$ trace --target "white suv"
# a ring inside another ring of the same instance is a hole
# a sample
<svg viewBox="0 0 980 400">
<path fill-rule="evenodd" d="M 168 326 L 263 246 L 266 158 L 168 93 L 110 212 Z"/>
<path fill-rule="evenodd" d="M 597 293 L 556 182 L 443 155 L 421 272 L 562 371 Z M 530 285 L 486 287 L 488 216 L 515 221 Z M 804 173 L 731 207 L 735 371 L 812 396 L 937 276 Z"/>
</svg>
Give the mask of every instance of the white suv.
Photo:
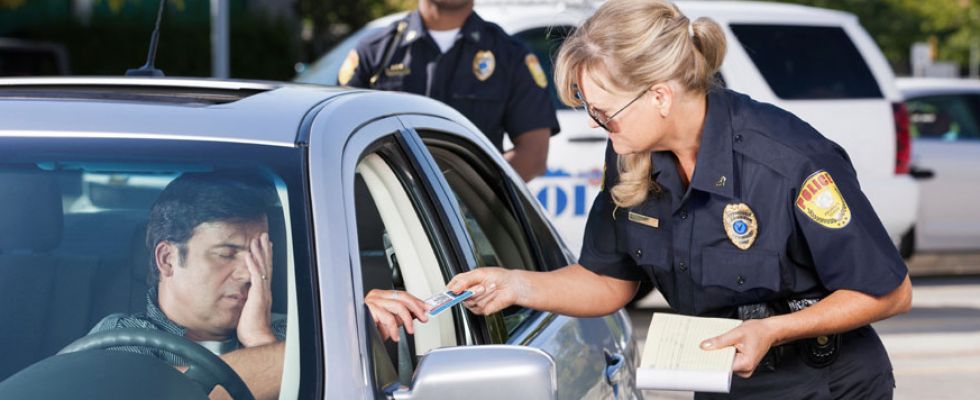
<svg viewBox="0 0 980 400">
<path fill-rule="evenodd" d="M 915 220 L 918 198 L 917 184 L 908 176 L 909 146 L 908 119 L 890 68 L 878 47 L 852 14 L 810 7 L 772 3 L 677 1 L 677 5 L 689 18 L 710 17 L 722 25 L 728 40 L 728 54 L 720 72 L 722 80 L 727 87 L 791 111 L 848 151 L 863 189 L 895 243 L 911 231 Z M 562 132 L 551 141 L 548 174 L 529 182 L 532 191 L 549 212 L 571 251 L 577 254 L 580 248 L 587 215 L 600 184 L 606 136 L 602 130 L 589 128 L 585 111 L 569 108 L 555 101 Z M 497 23 L 507 32 L 524 41 L 538 56 L 550 78 L 553 55 L 565 36 L 593 12 L 595 5 L 589 2 L 478 0 L 475 9 L 484 19 Z M 306 82 L 336 84 L 336 72 L 348 51 L 363 35 L 381 28 L 401 17 L 403 13 L 376 20 L 341 44 L 297 79 Z"/>
</svg>

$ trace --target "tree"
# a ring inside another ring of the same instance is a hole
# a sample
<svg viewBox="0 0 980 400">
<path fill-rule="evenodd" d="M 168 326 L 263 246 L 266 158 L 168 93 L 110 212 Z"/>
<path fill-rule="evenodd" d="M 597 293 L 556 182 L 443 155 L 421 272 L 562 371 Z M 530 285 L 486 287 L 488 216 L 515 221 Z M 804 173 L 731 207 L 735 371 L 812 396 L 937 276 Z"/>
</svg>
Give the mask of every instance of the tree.
<svg viewBox="0 0 980 400">
<path fill-rule="evenodd" d="M 297 0 L 298 13 L 303 20 L 304 30 L 310 33 L 308 47 L 306 51 L 306 60 L 313 60 L 327 51 L 344 37 L 372 20 L 397 11 L 413 9 L 417 4 L 415 0 Z"/>
</svg>

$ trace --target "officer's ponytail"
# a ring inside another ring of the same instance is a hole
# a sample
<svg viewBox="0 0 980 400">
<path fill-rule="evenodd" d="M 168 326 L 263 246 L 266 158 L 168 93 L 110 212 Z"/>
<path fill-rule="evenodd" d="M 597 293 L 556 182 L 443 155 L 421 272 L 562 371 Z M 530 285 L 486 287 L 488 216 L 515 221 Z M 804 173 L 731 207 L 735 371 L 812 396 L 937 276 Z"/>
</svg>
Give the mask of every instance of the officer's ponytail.
<svg viewBox="0 0 980 400">
<path fill-rule="evenodd" d="M 581 102 L 576 96 L 578 82 L 583 74 L 589 74 L 604 91 L 633 95 L 640 89 L 668 81 L 674 81 L 688 91 L 703 93 L 716 85 L 716 74 L 726 54 L 725 34 L 717 23 L 707 18 L 700 18 L 692 22 L 673 4 L 665 0 L 608 0 L 563 43 L 555 62 L 555 81 L 560 99 L 570 106 L 580 106 Z M 651 191 L 658 191 L 659 187 L 651 180 L 652 164 L 648 153 L 619 156 L 619 182 L 612 188 L 611 195 L 619 207 L 632 207 L 644 201 Z"/>
</svg>

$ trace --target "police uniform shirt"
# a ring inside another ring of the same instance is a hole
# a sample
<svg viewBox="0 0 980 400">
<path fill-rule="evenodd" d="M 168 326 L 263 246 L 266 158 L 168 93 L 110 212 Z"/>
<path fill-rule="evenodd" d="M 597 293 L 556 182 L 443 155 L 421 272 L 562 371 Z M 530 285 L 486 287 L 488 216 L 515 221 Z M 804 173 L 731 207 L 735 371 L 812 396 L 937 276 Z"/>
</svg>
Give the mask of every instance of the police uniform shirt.
<svg viewBox="0 0 980 400">
<path fill-rule="evenodd" d="M 849 289 L 880 297 L 891 292 L 903 282 L 908 269 L 859 186 L 852 166 L 844 150 L 790 113 L 726 89 L 711 90 L 695 170 L 689 186 L 684 184 L 672 152 L 653 152 L 653 178 L 662 191 L 651 194 L 645 202 L 628 209 L 616 208 L 609 194 L 617 179 L 616 156 L 607 145 L 605 183 L 589 214 L 580 264 L 599 274 L 627 280 L 651 280 L 675 310 L 684 314 L 734 318 L 739 305 L 790 299 L 822 297 L 837 289 Z"/>
<path fill-rule="evenodd" d="M 485 21 L 475 13 L 471 14 L 461 28 L 456 42 L 446 53 L 442 53 L 425 28 L 420 14 L 416 11 L 377 34 L 365 37 L 348 56 L 339 72 L 338 83 L 346 86 L 410 92 L 433 98 L 449 105 L 471 120 L 490 140 L 501 151 L 505 131 L 513 141 L 520 134 L 536 129 L 548 128 L 554 136 L 559 130 L 558 120 L 547 89 L 548 80 L 535 55 L 495 24 Z M 390 60 L 385 63 L 385 54 L 396 37 L 400 38 L 399 43 L 391 49 Z M 405 24 L 400 34 L 398 26 Z"/>
</svg>

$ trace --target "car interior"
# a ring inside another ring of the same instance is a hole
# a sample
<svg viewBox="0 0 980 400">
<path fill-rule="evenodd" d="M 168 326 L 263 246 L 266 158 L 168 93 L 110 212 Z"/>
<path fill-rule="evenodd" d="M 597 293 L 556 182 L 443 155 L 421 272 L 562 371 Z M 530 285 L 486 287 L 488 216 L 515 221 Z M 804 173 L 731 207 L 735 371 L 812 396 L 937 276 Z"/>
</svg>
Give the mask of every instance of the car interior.
<svg viewBox="0 0 980 400">
<path fill-rule="evenodd" d="M 97 322 L 111 313 L 137 313 L 145 311 L 149 254 L 145 242 L 146 221 L 150 206 L 169 181 L 177 176 L 180 171 L 148 171 L 145 166 L 79 164 L 74 166 L 0 165 L 0 252 L 0 322 L 0 341 L 7 350 L 0 364 L 0 381 L 38 361 L 53 355 L 70 343 L 86 335 Z M 285 314 L 287 301 L 287 251 L 274 252 L 273 312 Z M 284 216 L 280 208 L 270 213 L 270 238 L 276 249 L 286 249 Z"/>
</svg>

